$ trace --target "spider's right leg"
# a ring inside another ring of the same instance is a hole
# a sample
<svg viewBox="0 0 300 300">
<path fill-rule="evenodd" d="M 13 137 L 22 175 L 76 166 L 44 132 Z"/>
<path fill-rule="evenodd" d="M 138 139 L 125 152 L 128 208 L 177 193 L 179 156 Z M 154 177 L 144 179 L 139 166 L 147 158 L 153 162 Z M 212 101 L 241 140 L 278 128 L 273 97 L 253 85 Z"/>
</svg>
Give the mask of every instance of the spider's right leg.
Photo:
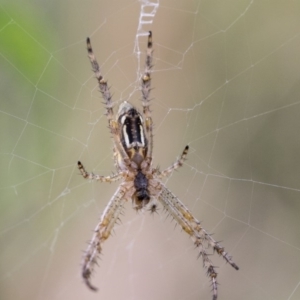
<svg viewBox="0 0 300 300">
<path fill-rule="evenodd" d="M 102 215 L 99 223 L 96 227 L 91 241 L 88 247 L 84 256 L 82 270 L 82 276 L 87 286 L 93 291 L 97 291 L 97 288 L 92 285 L 90 281 L 91 277 L 95 264 L 97 264 L 97 259 L 98 255 L 102 253 L 102 245 L 104 242 L 110 235 L 114 225 L 118 219 L 118 217 L 123 208 L 122 203 L 126 191 L 123 186 L 120 186 L 115 193 L 106 207 Z"/>
<path fill-rule="evenodd" d="M 144 123 L 145 121 L 145 125 L 146 133 L 148 141 L 148 148 L 147 157 L 149 161 L 149 165 L 150 164 L 152 159 L 153 137 L 153 123 L 151 115 L 150 106 L 150 97 L 149 99 L 151 88 L 151 80 L 152 56 L 153 52 L 152 43 L 152 33 L 153 32 L 149 31 L 147 46 L 146 60 L 144 73 L 143 73 L 141 81 L 142 100 L 143 110 L 143 114 L 145 118 Z"/>
<path fill-rule="evenodd" d="M 207 274 L 210 278 L 212 285 L 213 296 L 213 300 L 217 299 L 217 289 L 218 284 L 216 279 L 217 277 L 217 273 L 213 264 L 206 249 L 210 247 L 220 255 L 227 262 L 231 265 L 234 269 L 239 270 L 239 268 L 233 261 L 231 257 L 220 244 L 219 242 L 215 241 L 209 233 L 201 226 L 200 222 L 196 219 L 182 202 L 169 190 L 161 183 L 155 188 L 160 191 L 158 199 L 162 204 L 166 211 L 173 217 L 186 233 L 190 236 L 193 241 L 199 252 L 199 257 L 202 257 L 203 266 L 206 270 Z"/>
<path fill-rule="evenodd" d="M 187 153 L 188 155 L 189 146 L 187 145 L 181 155 L 173 164 L 164 170 L 162 171 L 157 170 L 159 169 L 155 169 L 155 173 L 157 174 L 158 178 L 162 179 L 164 177 L 170 175 L 173 171 L 177 169 L 183 165 L 183 163 L 186 159 Z"/>
</svg>

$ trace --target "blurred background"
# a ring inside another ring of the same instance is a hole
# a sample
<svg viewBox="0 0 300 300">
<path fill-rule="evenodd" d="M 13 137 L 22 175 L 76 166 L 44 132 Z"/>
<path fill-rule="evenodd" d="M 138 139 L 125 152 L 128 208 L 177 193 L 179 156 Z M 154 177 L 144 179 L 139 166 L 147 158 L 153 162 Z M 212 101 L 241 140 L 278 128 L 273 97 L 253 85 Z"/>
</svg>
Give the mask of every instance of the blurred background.
<svg viewBox="0 0 300 300">
<path fill-rule="evenodd" d="M 155 0 L 151 1 L 77 1 L 12 1 L 2 0 L 0 4 L 0 123 L 1 146 L 0 202 L 0 298 L 5 300 L 42 299 L 149 299 L 180 300 L 211 299 L 211 286 L 192 242 L 160 207 L 159 214 L 152 216 L 147 212 L 138 214 L 126 202 L 122 222 L 116 226 L 113 236 L 105 243 L 102 256 L 91 282 L 100 289 L 93 294 L 81 280 L 81 262 L 83 253 L 102 212 L 118 185 L 86 181 L 80 176 L 76 164 L 81 159 L 87 170 L 107 176 L 114 171 L 112 145 L 102 102 L 86 51 L 86 37 L 90 36 L 94 51 L 111 88 L 116 107 L 125 100 L 141 108 L 140 77 L 143 70 L 148 30 L 153 30 L 154 54 L 152 108 L 155 125 L 154 146 L 154 164 L 164 168 L 170 165 L 189 143 L 188 161 L 164 183 L 183 201 L 209 232 L 224 245 L 241 269 L 237 272 L 215 255 L 211 257 L 218 268 L 219 299 L 292 300 L 300 299 L 300 135 L 300 5 L 298 1 L 256 1 L 252 0 L 198 1 Z"/>
</svg>

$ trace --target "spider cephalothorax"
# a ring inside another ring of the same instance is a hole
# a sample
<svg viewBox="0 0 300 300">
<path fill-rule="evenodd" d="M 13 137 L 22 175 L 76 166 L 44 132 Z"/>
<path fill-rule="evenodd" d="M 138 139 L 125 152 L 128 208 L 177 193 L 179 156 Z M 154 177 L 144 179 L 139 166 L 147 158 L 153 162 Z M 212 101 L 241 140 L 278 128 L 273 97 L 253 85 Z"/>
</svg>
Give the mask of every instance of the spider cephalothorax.
<svg viewBox="0 0 300 300">
<path fill-rule="evenodd" d="M 121 104 L 116 119 L 114 117 L 110 91 L 101 73 L 100 68 L 93 53 L 89 37 L 87 41 L 88 54 L 104 100 L 110 131 L 112 135 L 114 146 L 114 152 L 117 174 L 110 176 L 102 176 L 87 172 L 79 160 L 78 167 L 83 177 L 104 182 L 123 180 L 107 205 L 95 230 L 94 234 L 85 254 L 82 269 L 82 275 L 87 286 L 93 290 L 97 290 L 90 282 L 93 269 L 97 261 L 97 256 L 102 253 L 102 244 L 110 235 L 114 225 L 118 219 L 123 206 L 123 202 L 131 199 L 136 210 L 148 208 L 150 212 L 156 211 L 158 201 L 191 238 L 198 250 L 204 266 L 211 281 L 213 293 L 213 300 L 217 300 L 217 273 L 207 251 L 208 247 L 221 256 L 234 268 L 238 271 L 238 266 L 234 263 L 229 255 L 219 243 L 203 228 L 198 220 L 194 217 L 183 203 L 162 183 L 161 179 L 170 174 L 176 169 L 182 166 L 190 147 L 186 146 L 180 157 L 169 167 L 162 171 L 152 167 L 152 153 L 153 141 L 151 113 L 149 107 L 149 98 L 151 81 L 152 55 L 152 33 L 149 31 L 145 70 L 141 80 L 143 114 L 139 113 L 137 109 L 126 101 Z"/>
</svg>

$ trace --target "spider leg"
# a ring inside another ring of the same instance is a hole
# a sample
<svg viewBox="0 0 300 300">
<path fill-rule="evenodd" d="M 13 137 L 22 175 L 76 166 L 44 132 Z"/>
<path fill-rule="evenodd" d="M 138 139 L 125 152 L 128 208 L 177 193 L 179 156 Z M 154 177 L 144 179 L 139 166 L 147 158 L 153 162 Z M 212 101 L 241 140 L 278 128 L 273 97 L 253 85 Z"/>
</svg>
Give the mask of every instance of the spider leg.
<svg viewBox="0 0 300 300">
<path fill-rule="evenodd" d="M 86 179 L 96 180 L 102 182 L 108 182 L 110 183 L 118 180 L 122 178 L 122 173 L 112 174 L 114 175 L 108 176 L 102 176 L 97 174 L 91 173 L 86 171 L 84 167 L 81 163 L 82 162 L 78 161 L 78 169 L 79 169 L 82 176 Z"/>
<path fill-rule="evenodd" d="M 113 109 L 113 105 L 111 100 L 112 98 L 110 91 L 108 87 L 107 82 L 102 75 L 100 67 L 93 52 L 90 40 L 90 38 L 87 38 L 87 44 L 88 56 L 90 60 L 92 66 L 93 72 L 94 72 L 99 85 L 100 91 L 102 95 L 105 102 L 106 113 L 110 129 L 113 130 L 113 126 L 112 125 L 114 116 Z"/>
<path fill-rule="evenodd" d="M 207 233 L 205 229 L 201 225 L 199 221 L 192 215 L 184 204 L 160 182 L 160 187 L 157 189 L 161 189 L 158 199 L 162 204 L 165 209 L 179 224 L 185 232 L 189 234 L 195 245 L 198 249 L 199 255 L 202 259 L 204 268 L 206 268 L 208 277 L 209 276 L 212 283 L 213 300 L 217 300 L 217 279 L 216 281 L 217 273 L 215 267 L 210 259 L 208 254 L 205 249 L 206 247 L 210 247 L 226 260 L 231 266 L 237 270 L 240 268 L 234 263 L 229 255 L 219 243 L 213 239 L 211 235 Z M 205 247 L 204 242 L 206 245 Z"/>
<path fill-rule="evenodd" d="M 87 44 L 88 56 L 90 60 L 92 67 L 94 73 L 98 82 L 100 91 L 104 100 L 109 127 L 111 133 L 117 150 L 123 158 L 126 165 L 130 166 L 130 160 L 125 150 L 121 145 L 121 141 L 119 135 L 119 129 L 118 122 L 114 120 L 114 116 L 112 98 L 107 82 L 104 78 L 101 72 L 101 69 L 93 52 L 91 43 L 89 38 L 87 38 Z"/>
<path fill-rule="evenodd" d="M 182 202 L 173 194 L 165 187 L 164 190 L 164 194 L 166 198 L 166 195 L 168 199 L 171 204 L 177 211 L 181 213 L 184 218 L 190 223 L 194 231 L 195 230 L 199 235 L 200 233 L 201 238 L 207 241 L 208 245 L 228 262 L 231 266 L 237 270 L 239 269 L 237 265 L 234 263 L 229 255 L 219 243 L 213 239 L 211 235 L 201 226 L 200 222 L 196 219 Z"/>
<path fill-rule="evenodd" d="M 189 146 L 187 145 L 183 151 L 180 157 L 170 166 L 164 170 L 162 171 L 157 170 L 159 169 L 155 169 L 155 173 L 156 173 L 159 179 L 163 179 L 162 178 L 167 176 L 171 174 L 173 171 L 177 169 L 183 165 L 183 163 L 186 159 L 187 153 L 188 155 Z"/>
<path fill-rule="evenodd" d="M 93 291 L 97 291 L 97 288 L 92 285 L 90 281 L 91 277 L 94 267 L 97 262 L 98 255 L 102 253 L 102 245 L 104 242 L 110 235 L 114 225 L 118 219 L 118 217 L 123 207 L 122 202 L 126 191 L 121 185 L 115 193 L 106 207 L 101 217 L 100 221 L 94 230 L 94 234 L 84 256 L 82 270 L 82 276 L 87 286 Z"/>
<path fill-rule="evenodd" d="M 152 43 L 152 33 L 153 32 L 149 31 L 147 47 L 146 58 L 145 68 L 141 81 L 142 100 L 143 110 L 143 114 L 145 118 L 144 124 L 145 124 L 146 133 L 148 142 L 148 146 L 147 159 L 150 164 L 152 159 L 153 139 L 153 123 L 151 115 L 150 106 L 150 99 L 149 99 L 151 88 L 151 80 L 152 56 L 153 52 Z"/>
</svg>

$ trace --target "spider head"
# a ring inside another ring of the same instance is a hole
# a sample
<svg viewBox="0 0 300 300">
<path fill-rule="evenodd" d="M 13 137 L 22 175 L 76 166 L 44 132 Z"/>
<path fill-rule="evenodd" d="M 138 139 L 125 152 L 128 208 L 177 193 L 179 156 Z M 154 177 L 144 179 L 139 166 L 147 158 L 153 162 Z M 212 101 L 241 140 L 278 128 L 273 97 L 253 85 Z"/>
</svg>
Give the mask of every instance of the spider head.
<svg viewBox="0 0 300 300">
<path fill-rule="evenodd" d="M 149 193 L 146 192 L 148 191 L 137 191 L 133 196 L 133 209 L 134 207 L 137 211 L 138 210 L 142 209 L 146 207 L 150 200 Z"/>
<path fill-rule="evenodd" d="M 139 167 L 147 155 L 147 146 L 148 142 L 144 130 L 144 124 L 143 119 L 140 113 L 129 103 L 125 101 L 120 105 L 118 113 L 117 118 L 119 125 L 120 130 L 120 134 L 122 145 L 125 150 L 131 161 L 135 162 Z"/>
</svg>

